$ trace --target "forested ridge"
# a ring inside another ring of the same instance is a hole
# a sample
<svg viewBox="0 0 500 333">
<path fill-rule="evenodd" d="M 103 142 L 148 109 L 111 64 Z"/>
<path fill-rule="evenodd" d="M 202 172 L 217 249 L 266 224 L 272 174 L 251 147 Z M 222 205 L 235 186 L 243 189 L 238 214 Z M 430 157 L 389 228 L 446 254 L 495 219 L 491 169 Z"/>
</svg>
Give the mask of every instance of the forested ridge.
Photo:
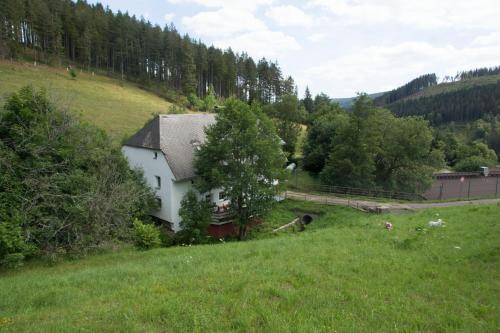
<svg viewBox="0 0 500 333">
<path fill-rule="evenodd" d="M 438 125 L 454 121 L 459 122 L 466 122 L 479 119 L 487 115 L 494 116 L 500 114 L 499 106 L 500 102 L 500 80 L 495 84 L 473 86 L 472 88 L 443 93 L 427 97 L 421 97 L 417 99 L 407 99 L 391 104 L 387 106 L 392 112 L 399 116 L 410 116 L 417 115 L 422 116 L 431 121 L 432 124 Z"/>
<path fill-rule="evenodd" d="M 492 68 L 485 67 L 467 71 L 464 71 L 456 75 L 459 76 L 461 80 L 469 79 L 479 77 L 491 75 L 495 75 L 500 74 L 500 66 L 495 66 L 497 67 L 490 67 Z"/>
<path fill-rule="evenodd" d="M 186 96 L 193 94 L 203 98 L 208 92 L 211 86 L 218 97 L 235 96 L 247 102 L 257 100 L 265 104 L 279 100 L 281 96 L 295 92 L 295 83 L 291 77 L 284 77 L 278 64 L 264 58 L 256 61 L 245 53 L 234 53 L 231 49 L 223 50 L 194 40 L 187 35 L 181 35 L 173 25 L 162 27 L 119 11 L 115 13 L 101 4 L 89 4 L 85 1 L 57 0 L 30 0 L 22 1 L 0 0 L 0 57 L 13 59 L 21 58 L 39 62 L 61 65 L 75 65 L 83 70 L 99 71 L 138 83 L 158 91 L 160 89 L 177 92 Z"/>
<path fill-rule="evenodd" d="M 413 80 L 398 88 L 383 94 L 383 95 L 374 99 L 375 103 L 379 105 L 391 104 L 406 97 L 410 96 L 426 88 L 437 84 L 437 78 L 435 73 L 423 75 Z"/>
<path fill-rule="evenodd" d="M 430 121 L 432 125 L 438 126 L 452 122 L 469 122 L 489 116 L 494 116 L 500 114 L 500 80 L 496 79 L 496 75 L 500 74 L 500 66 L 488 68 L 481 68 L 459 72 L 454 76 L 445 76 L 440 84 L 435 74 L 427 74 L 419 77 L 398 88 L 384 94 L 373 101 L 378 105 L 390 109 L 396 116 L 421 116 Z"/>
</svg>

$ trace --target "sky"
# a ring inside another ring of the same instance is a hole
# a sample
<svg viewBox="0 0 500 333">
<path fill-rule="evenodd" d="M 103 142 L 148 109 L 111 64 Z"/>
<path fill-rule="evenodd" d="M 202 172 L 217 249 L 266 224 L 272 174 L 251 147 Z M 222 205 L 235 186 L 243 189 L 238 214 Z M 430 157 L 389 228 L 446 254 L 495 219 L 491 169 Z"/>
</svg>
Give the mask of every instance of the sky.
<svg viewBox="0 0 500 333">
<path fill-rule="evenodd" d="M 284 74 L 292 76 L 297 84 L 301 95 L 307 85 L 313 94 L 323 92 L 332 97 L 350 97 L 359 92 L 373 93 L 390 90 L 426 73 L 436 73 L 439 79 L 446 75 L 453 75 L 462 70 L 500 65 L 500 0 L 312 0 L 308 1 L 278 0 L 100 0 L 114 11 L 120 10 L 143 18 L 161 26 L 172 22 L 181 34 L 186 33 L 208 45 L 224 48 L 230 47 L 237 52 L 245 51 L 256 60 L 262 57 L 278 62 Z"/>
</svg>

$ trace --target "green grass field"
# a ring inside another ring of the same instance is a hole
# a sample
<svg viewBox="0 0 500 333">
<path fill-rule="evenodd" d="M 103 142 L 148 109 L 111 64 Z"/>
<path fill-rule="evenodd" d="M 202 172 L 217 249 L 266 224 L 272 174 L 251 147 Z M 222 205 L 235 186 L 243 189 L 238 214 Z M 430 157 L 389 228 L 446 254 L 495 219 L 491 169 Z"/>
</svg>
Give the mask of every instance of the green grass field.
<svg viewBox="0 0 500 333">
<path fill-rule="evenodd" d="M 297 332 L 498 332 L 500 293 L 500 206 L 465 207 L 428 210 L 406 215 L 370 215 L 344 208 L 289 201 L 277 205 L 259 231 L 253 231 L 252 237 L 264 239 L 212 245 L 160 249 L 144 252 L 127 249 L 57 264 L 53 266 L 32 263 L 23 268 L 0 274 L 0 332 Z M 317 215 L 317 219 L 303 232 L 284 231 L 278 234 L 270 234 L 272 228 L 290 221 L 295 212 L 309 212 Z M 445 228 L 428 229 L 427 221 L 437 218 L 436 213 L 447 223 Z M 395 225 L 392 231 L 384 230 L 383 223 L 387 219 Z"/>
<path fill-rule="evenodd" d="M 107 131 L 116 143 L 125 136 L 130 135 L 143 126 L 145 122 L 151 118 L 154 113 L 168 113 L 171 104 L 165 100 L 152 93 L 139 89 L 136 85 L 104 76 L 97 75 L 93 76 L 85 72 L 78 72 L 75 81 L 64 68 L 58 68 L 41 65 L 34 66 L 33 63 L 0 61 L 0 99 L 26 85 L 46 88 L 50 96 L 61 106 L 68 107 L 73 111 L 81 115 L 83 119 L 90 122 Z"/>
</svg>

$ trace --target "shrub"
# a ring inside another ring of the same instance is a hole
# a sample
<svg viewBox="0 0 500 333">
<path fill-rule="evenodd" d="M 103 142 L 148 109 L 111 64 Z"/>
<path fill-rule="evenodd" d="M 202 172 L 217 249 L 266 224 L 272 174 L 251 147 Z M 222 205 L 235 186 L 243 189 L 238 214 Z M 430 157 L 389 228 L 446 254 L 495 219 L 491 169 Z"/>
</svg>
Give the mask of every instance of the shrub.
<svg viewBox="0 0 500 333">
<path fill-rule="evenodd" d="M 192 93 L 188 96 L 189 105 L 192 109 L 197 110 L 201 110 L 203 106 L 204 103 L 203 102 L 196 94 Z"/>
<path fill-rule="evenodd" d="M 190 244 L 203 243 L 208 240 L 207 233 L 208 226 L 211 222 L 211 216 L 209 203 L 204 200 L 200 201 L 194 191 L 190 190 L 186 194 L 181 202 L 181 206 L 179 213 L 181 220 L 180 225 L 183 229 L 176 234 L 176 239 L 178 243 L 185 243 Z"/>
<path fill-rule="evenodd" d="M 0 231 L 0 236 L 16 235 L 16 241 L 3 238 L 1 247 L 9 249 L 3 255 L 14 253 L 24 253 L 18 244 L 26 243 L 38 253 L 49 257 L 54 255 L 83 253 L 111 240 L 130 239 L 131 233 L 130 222 L 132 217 L 145 218 L 156 203 L 154 195 L 139 172 L 131 171 L 127 162 L 119 149 L 114 147 L 104 131 L 90 125 L 81 123 L 69 112 L 60 110 L 50 102 L 43 91 L 36 91 L 30 87 L 25 87 L 7 99 L 4 107 L 0 109 L 0 223 L 4 229 Z"/>
<path fill-rule="evenodd" d="M 492 160 L 479 156 L 471 156 L 459 161 L 454 167 L 455 171 L 464 172 L 475 172 L 480 170 L 480 167 L 485 166 L 491 166 L 492 164 Z"/>
<path fill-rule="evenodd" d="M 186 113 L 186 111 L 184 107 L 178 106 L 174 104 L 172 104 L 169 108 L 169 114 L 182 114 Z"/>
<path fill-rule="evenodd" d="M 135 245 L 140 249 L 146 250 L 152 248 L 159 247 L 161 244 L 160 232 L 158 228 L 151 224 L 145 224 L 141 221 L 137 219 L 133 220 L 133 224 L 135 235 Z"/>
<path fill-rule="evenodd" d="M 10 268 L 20 266 L 26 255 L 30 254 L 30 247 L 26 244 L 22 235 L 22 230 L 17 221 L 13 220 L 7 221 L 0 222 L 0 266 L 4 266 Z"/>
<path fill-rule="evenodd" d="M 76 79 L 77 75 L 77 73 L 74 68 L 71 68 L 69 72 L 70 76 L 72 79 Z"/>
</svg>

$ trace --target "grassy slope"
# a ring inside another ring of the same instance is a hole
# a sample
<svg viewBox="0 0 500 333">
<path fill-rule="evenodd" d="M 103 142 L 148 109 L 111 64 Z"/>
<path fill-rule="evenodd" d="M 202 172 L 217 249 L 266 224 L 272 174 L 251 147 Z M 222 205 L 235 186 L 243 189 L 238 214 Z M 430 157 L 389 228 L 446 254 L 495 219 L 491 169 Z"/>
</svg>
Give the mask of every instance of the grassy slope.
<svg viewBox="0 0 500 333">
<path fill-rule="evenodd" d="M 280 332 L 495 332 L 499 326 L 500 273 L 499 264 L 500 206 L 466 207 L 424 211 L 409 215 L 368 215 L 345 208 L 331 207 L 289 201 L 279 205 L 272 213 L 264 230 L 289 221 L 293 216 L 292 209 L 300 209 L 317 213 L 321 217 L 301 233 L 286 232 L 282 235 L 254 241 L 206 246 L 180 247 L 141 252 L 131 250 L 91 257 L 50 267 L 32 266 L 0 276 L 0 329 L 9 332 L 139 331 L 186 332 L 229 331 Z M 438 212 L 447 223 L 446 228 L 416 231 Z M 394 223 L 393 231 L 386 231 L 381 224 L 387 219 Z"/>
<path fill-rule="evenodd" d="M 65 69 L 49 67 L 40 65 L 35 67 L 30 63 L 13 63 L 6 61 L 0 61 L 0 96 L 2 97 L 17 90 L 23 86 L 30 84 L 34 86 L 47 88 L 51 96 L 60 104 L 68 107 L 72 110 L 81 113 L 83 119 L 91 122 L 107 131 L 115 141 L 119 141 L 123 136 L 132 134 L 151 118 L 153 113 L 167 113 L 171 104 L 158 96 L 138 88 L 133 84 L 97 75 L 93 76 L 89 74 L 78 72 L 77 80 L 72 80 Z"/>
</svg>

